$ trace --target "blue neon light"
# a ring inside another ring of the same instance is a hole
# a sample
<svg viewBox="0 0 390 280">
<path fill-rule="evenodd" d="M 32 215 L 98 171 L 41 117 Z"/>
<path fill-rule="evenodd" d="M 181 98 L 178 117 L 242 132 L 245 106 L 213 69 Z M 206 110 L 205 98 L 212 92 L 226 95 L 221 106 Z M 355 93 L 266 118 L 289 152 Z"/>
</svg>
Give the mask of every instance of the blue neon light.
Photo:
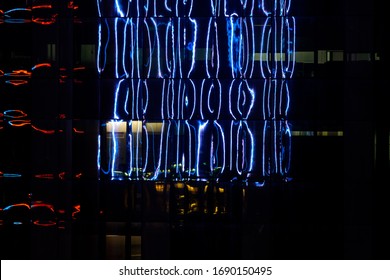
<svg viewBox="0 0 390 280">
<path fill-rule="evenodd" d="M 262 187 L 266 177 L 275 174 L 286 176 L 290 169 L 291 145 L 291 132 L 287 121 L 291 95 L 288 83 L 293 76 L 295 68 L 296 20 L 290 14 L 291 0 L 204 0 L 144 0 L 96 0 L 99 19 L 97 45 L 97 70 L 102 81 L 107 78 L 112 80 L 113 87 L 110 92 L 101 93 L 112 100 L 112 110 L 99 138 L 97 164 L 102 176 L 115 180 L 124 178 L 150 180 L 170 179 L 181 180 L 187 179 L 206 180 L 211 176 L 225 175 L 229 178 L 247 178 L 248 174 L 257 178 L 255 186 Z M 198 5 L 202 2 L 207 17 L 199 15 Z M 124 122 L 126 127 L 126 132 L 117 131 Z"/>
</svg>

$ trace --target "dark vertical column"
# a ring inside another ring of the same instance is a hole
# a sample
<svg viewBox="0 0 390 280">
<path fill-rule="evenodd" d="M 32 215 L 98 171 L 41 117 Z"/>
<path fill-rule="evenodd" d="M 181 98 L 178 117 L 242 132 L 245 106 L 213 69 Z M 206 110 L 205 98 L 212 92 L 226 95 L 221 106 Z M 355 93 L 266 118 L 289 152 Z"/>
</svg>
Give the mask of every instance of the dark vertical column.
<svg viewBox="0 0 390 280">
<path fill-rule="evenodd" d="M 373 97 L 374 87 L 372 62 L 362 61 L 344 61 L 344 78 L 344 169 L 344 259 L 372 259 L 372 219 L 374 150 Z M 373 22 L 372 4 L 366 2 L 345 0 L 345 53 L 369 53 L 373 51 L 373 36 L 372 32 Z"/>
<path fill-rule="evenodd" d="M 61 141 L 59 149 L 60 165 L 65 175 L 63 183 L 59 192 L 65 209 L 67 223 L 65 228 L 65 232 L 59 236 L 59 253 L 61 258 L 68 259 L 72 257 L 72 234 L 73 228 L 71 227 L 72 199 L 73 192 L 72 175 L 73 171 L 72 164 L 73 159 L 72 140 L 72 104 L 73 86 L 72 81 L 73 55 L 73 27 L 66 1 L 59 1 L 58 6 L 59 16 L 58 20 L 57 47 L 58 47 L 57 56 L 59 74 L 68 77 L 60 81 L 59 100 L 59 107 L 60 113 L 66 117 L 60 121 L 60 127 L 63 131 L 63 135 Z"/>
<path fill-rule="evenodd" d="M 389 141 L 390 133 L 389 129 L 388 88 L 388 73 L 387 69 L 389 64 L 390 58 L 389 54 L 390 44 L 388 39 L 389 27 L 389 23 L 385 20 L 388 15 L 388 11 L 383 8 L 382 2 L 376 0 L 374 6 L 375 7 L 374 14 L 375 15 L 374 22 L 375 48 L 379 60 L 375 61 L 375 74 L 374 81 L 375 85 L 374 89 L 375 107 L 375 169 L 374 192 L 374 214 L 377 221 L 374 228 L 374 259 L 389 259 L 390 251 L 390 230 L 385 221 L 390 213 L 390 206 L 387 199 L 390 193 L 388 186 L 388 177 L 390 173 L 389 164 Z"/>
</svg>

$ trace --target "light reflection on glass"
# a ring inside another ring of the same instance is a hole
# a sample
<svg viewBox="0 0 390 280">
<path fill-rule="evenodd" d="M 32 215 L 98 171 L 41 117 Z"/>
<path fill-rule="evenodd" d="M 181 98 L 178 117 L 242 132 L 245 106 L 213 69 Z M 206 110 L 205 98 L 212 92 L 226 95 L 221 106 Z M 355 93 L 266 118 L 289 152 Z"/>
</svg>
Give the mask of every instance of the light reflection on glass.
<svg viewBox="0 0 390 280">
<path fill-rule="evenodd" d="M 112 180 L 189 181 L 243 181 L 261 188 L 268 177 L 276 175 L 287 178 L 290 167 L 291 147 L 291 134 L 287 119 L 290 102 L 289 80 L 293 77 L 295 62 L 295 18 L 288 15 L 292 1 L 214 1 L 145 1 L 142 6 L 138 1 L 97 1 L 99 19 L 98 34 L 97 69 L 102 82 L 111 84 L 111 89 L 103 90 L 113 108 L 106 115 L 109 119 L 102 123 L 101 136 L 99 136 L 98 166 L 102 177 Z M 198 16 L 193 8 L 200 4 L 204 5 L 204 17 Z M 183 188 L 176 184 L 175 188 L 179 194 Z M 197 210 L 199 206 L 190 204 L 186 206 Z"/>
<path fill-rule="evenodd" d="M 25 5 L 17 6 L 8 9 L 0 10 L 0 23 L 13 24 L 27 24 L 31 23 L 38 24 L 44 26 L 51 25 L 56 23 L 58 16 L 57 5 L 56 1 L 51 0 L 47 0 L 39 1 L 25 1 Z M 74 23 L 79 22 L 76 12 L 78 9 L 78 5 L 73 2 L 75 1 L 69 0 L 66 7 L 70 11 L 74 12 Z"/>
</svg>

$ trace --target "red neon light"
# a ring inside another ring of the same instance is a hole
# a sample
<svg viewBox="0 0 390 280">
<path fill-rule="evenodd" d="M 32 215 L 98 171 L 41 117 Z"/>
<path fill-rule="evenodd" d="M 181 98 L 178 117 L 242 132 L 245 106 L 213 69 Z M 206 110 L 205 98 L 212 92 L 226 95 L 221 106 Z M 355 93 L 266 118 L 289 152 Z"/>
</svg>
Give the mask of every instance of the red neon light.
<svg viewBox="0 0 390 280">
<path fill-rule="evenodd" d="M 41 132 L 45 134 L 54 134 L 55 132 L 55 130 L 46 130 L 35 127 L 37 126 L 32 125 L 32 128 L 37 131 Z"/>
<path fill-rule="evenodd" d="M 56 224 L 56 222 L 52 221 L 40 222 L 42 221 L 37 220 L 32 223 L 35 225 L 45 227 L 55 226 Z"/>
<path fill-rule="evenodd" d="M 75 128 L 73 128 L 73 131 L 76 133 L 80 134 L 84 134 L 85 132 L 86 131 L 78 130 Z"/>
<path fill-rule="evenodd" d="M 34 175 L 35 178 L 44 179 L 54 179 L 54 174 L 38 174 Z"/>
<path fill-rule="evenodd" d="M 40 200 L 39 202 L 33 203 L 31 207 L 31 208 L 40 207 L 44 207 L 48 209 L 52 212 L 54 213 L 54 209 L 53 205 L 41 202 Z"/>
</svg>

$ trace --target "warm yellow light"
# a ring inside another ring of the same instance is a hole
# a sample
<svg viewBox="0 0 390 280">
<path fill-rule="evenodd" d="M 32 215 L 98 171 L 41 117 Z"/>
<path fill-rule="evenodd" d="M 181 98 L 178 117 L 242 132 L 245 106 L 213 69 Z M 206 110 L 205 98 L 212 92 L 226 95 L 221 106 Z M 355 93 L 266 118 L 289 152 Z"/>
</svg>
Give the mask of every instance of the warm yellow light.
<svg viewBox="0 0 390 280">
<path fill-rule="evenodd" d="M 164 190 L 164 185 L 162 184 L 156 184 L 155 187 L 156 191 L 159 192 L 163 192 Z"/>
<path fill-rule="evenodd" d="M 109 121 L 111 122 L 107 122 L 106 127 L 106 131 L 109 133 L 115 132 L 124 133 L 126 132 L 126 124 L 128 124 L 124 121 Z"/>
</svg>

